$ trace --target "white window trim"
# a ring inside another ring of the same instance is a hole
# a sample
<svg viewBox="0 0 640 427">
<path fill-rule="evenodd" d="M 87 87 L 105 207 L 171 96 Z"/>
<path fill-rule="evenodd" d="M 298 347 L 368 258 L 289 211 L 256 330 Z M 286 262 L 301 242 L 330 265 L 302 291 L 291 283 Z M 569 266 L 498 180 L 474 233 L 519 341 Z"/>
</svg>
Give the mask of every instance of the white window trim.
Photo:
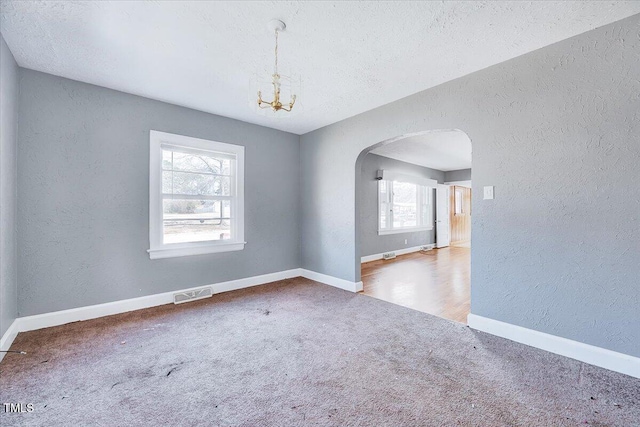
<svg viewBox="0 0 640 427">
<path fill-rule="evenodd" d="M 149 235 L 150 248 L 148 252 L 151 259 L 157 259 L 243 250 L 246 243 L 244 239 L 244 147 L 242 146 L 150 130 L 150 137 Z M 231 222 L 233 240 L 167 244 L 163 244 L 163 209 L 162 186 L 162 144 L 186 148 L 234 154 L 236 156 L 235 169 L 235 202 L 232 208 L 235 220 Z"/>
<path fill-rule="evenodd" d="M 377 217 L 378 231 L 378 235 L 386 235 L 408 233 L 424 231 L 430 231 L 434 229 L 434 220 L 432 211 L 433 209 L 433 195 L 430 193 L 430 202 L 429 206 L 431 210 L 429 224 L 424 224 L 420 226 L 413 227 L 391 228 L 381 228 L 380 225 L 381 210 L 380 189 L 380 181 L 378 181 L 378 213 Z M 437 181 L 429 179 L 408 177 L 401 175 L 397 175 L 385 174 L 385 178 L 383 180 L 387 181 L 387 188 L 393 188 L 392 184 L 388 185 L 394 181 L 410 182 L 420 186 L 426 187 L 432 190 L 437 187 Z M 420 196 L 418 196 L 417 205 L 418 210 L 417 215 L 420 218 L 422 206 L 420 199 Z M 388 220 L 391 225 L 393 224 L 393 215 L 391 209 L 387 214 Z M 391 198 L 388 202 L 390 207 L 394 206 Z"/>
<path fill-rule="evenodd" d="M 379 229 L 378 232 L 379 235 L 386 235 L 397 234 L 408 233 L 433 230 L 433 226 L 425 226 L 423 227 L 419 227 L 388 229 Z"/>
</svg>

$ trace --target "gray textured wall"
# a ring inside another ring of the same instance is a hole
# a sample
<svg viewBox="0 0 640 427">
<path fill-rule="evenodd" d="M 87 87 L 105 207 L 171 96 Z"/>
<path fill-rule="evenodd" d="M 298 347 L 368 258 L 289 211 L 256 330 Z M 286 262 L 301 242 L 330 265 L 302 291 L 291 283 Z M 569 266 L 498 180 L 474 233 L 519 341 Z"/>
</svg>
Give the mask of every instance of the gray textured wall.
<svg viewBox="0 0 640 427">
<path fill-rule="evenodd" d="M 445 173 L 441 171 L 424 167 L 369 153 L 364 157 L 361 168 L 361 174 L 362 184 L 359 188 L 358 196 L 360 207 L 360 232 L 361 256 L 372 255 L 435 242 L 435 230 L 414 232 L 385 235 L 378 235 L 378 182 L 375 178 L 377 170 L 382 169 L 436 180 L 440 183 L 444 182 Z M 435 190 L 434 192 L 434 219 L 435 217 Z"/>
<path fill-rule="evenodd" d="M 471 169 L 460 169 L 462 170 L 446 171 L 444 177 L 445 182 L 467 181 L 471 180 Z"/>
<path fill-rule="evenodd" d="M 16 153 L 17 131 L 18 87 L 18 67 L 4 40 L 0 35 L 0 336 L 3 335 L 17 316 L 17 269 L 16 246 L 16 215 L 17 203 L 16 182 L 17 167 Z"/>
<path fill-rule="evenodd" d="M 640 357 L 640 217 L 640 82 L 640 15 L 636 15 L 444 84 L 302 136 L 301 141 L 302 193 L 302 267 L 354 281 L 359 279 L 358 214 L 355 204 L 362 150 L 399 135 L 433 129 L 462 129 L 473 142 L 472 313 Z M 481 200 L 483 185 L 495 185 L 496 200 Z"/>
<path fill-rule="evenodd" d="M 299 136 L 29 70 L 20 69 L 18 176 L 19 206 L 18 239 L 20 286 L 18 296 L 19 315 L 23 316 L 130 298 L 285 270 L 299 267 Z M 146 251 L 149 247 L 148 211 L 149 199 L 149 133 L 151 129 L 246 146 L 245 207 L 245 237 L 247 244 L 243 251 L 156 260 L 150 260 Z"/>
</svg>

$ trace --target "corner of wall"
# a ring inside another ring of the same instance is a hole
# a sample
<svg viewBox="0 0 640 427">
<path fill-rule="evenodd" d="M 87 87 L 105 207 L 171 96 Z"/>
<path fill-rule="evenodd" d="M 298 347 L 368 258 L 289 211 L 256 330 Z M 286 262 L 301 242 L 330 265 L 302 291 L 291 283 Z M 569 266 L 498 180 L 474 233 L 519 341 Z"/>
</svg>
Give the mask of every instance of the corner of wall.
<svg viewBox="0 0 640 427">
<path fill-rule="evenodd" d="M 0 190 L 0 297 L 0 336 L 4 336 L 9 331 L 17 316 L 17 233 L 16 229 L 17 207 L 17 163 L 18 99 L 18 78 L 19 68 L 4 38 L 0 34 L 0 86 L 2 86 L 0 102 L 1 106 L 0 123 Z"/>
<path fill-rule="evenodd" d="M 298 199 L 298 230 L 297 261 L 298 268 L 303 268 L 302 246 L 303 244 L 303 212 L 302 208 L 303 204 L 302 195 L 302 166 L 301 168 L 302 160 L 302 135 L 297 135 L 298 143 L 298 195 L 297 193 Z"/>
</svg>

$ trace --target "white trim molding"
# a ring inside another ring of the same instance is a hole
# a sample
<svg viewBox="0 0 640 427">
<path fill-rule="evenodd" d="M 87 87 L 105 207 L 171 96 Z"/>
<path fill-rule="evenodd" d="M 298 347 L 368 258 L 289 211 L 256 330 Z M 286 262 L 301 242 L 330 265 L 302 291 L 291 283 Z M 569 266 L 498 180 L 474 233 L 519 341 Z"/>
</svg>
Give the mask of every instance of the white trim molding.
<svg viewBox="0 0 640 427">
<path fill-rule="evenodd" d="M 464 181 L 452 181 L 443 183 L 446 185 L 453 186 L 461 186 L 469 188 L 472 188 L 472 181 L 470 180 L 466 180 Z"/>
<path fill-rule="evenodd" d="M 435 249 L 435 243 L 430 243 L 428 244 L 395 250 L 385 252 L 361 257 L 361 263 L 365 263 L 378 260 L 383 259 L 383 253 L 393 252 L 397 255 L 402 255 L 420 251 L 422 246 L 433 246 Z"/>
<path fill-rule="evenodd" d="M 214 294 L 260 285 L 286 279 L 300 276 L 298 269 L 284 271 L 213 284 L 178 290 L 135 298 L 94 305 L 24 317 L 16 319 L 18 326 L 18 332 L 23 332 L 61 325 L 67 323 L 86 320 L 148 308 L 166 304 L 173 304 L 173 294 L 199 289 L 204 286 L 211 286 Z"/>
<path fill-rule="evenodd" d="M 407 233 L 411 233 L 423 231 L 428 231 L 433 230 L 433 224 L 428 226 L 424 226 L 409 228 L 403 228 L 389 229 L 379 230 L 377 235 L 387 235 Z"/>
<path fill-rule="evenodd" d="M 16 318 L 12 323 L 7 330 L 3 335 L 0 340 L 0 350 L 5 351 L 9 350 L 14 340 L 19 333 L 18 326 L 18 322 Z M 7 353 L 1 352 L 0 351 L 0 362 Z"/>
<path fill-rule="evenodd" d="M 361 292 L 363 289 L 363 281 L 354 282 L 332 276 L 327 275 L 309 270 L 304 269 L 300 269 L 300 276 L 304 277 L 308 279 L 323 283 L 332 286 L 351 292 Z"/>
<path fill-rule="evenodd" d="M 201 245 L 194 243 L 184 247 L 169 247 L 169 245 L 164 245 L 167 247 L 152 250 L 152 249 L 147 250 L 151 259 L 157 259 L 186 256 L 206 254 L 243 250 L 246 242 L 234 243 L 229 243 L 209 244 L 207 241 L 207 244 Z"/>
<path fill-rule="evenodd" d="M 24 332 L 62 325 L 68 323 L 93 319 L 173 303 L 175 293 L 188 292 L 210 285 L 214 294 L 231 291 L 265 284 L 296 277 L 303 277 L 348 291 L 359 292 L 364 288 L 362 282 L 353 282 L 300 268 L 283 271 L 245 278 L 173 291 L 95 305 L 64 310 L 17 318 L 1 338 L 0 343 L 0 350 L 8 350 L 19 332 Z M 1 361 L 5 353 L 0 353 L 0 361 Z"/>
<path fill-rule="evenodd" d="M 379 170 L 378 175 L 381 180 L 392 181 L 396 181 L 414 184 L 427 187 L 435 188 L 437 184 L 437 180 L 420 176 L 408 174 L 404 174 L 400 172 L 387 170 Z"/>
<path fill-rule="evenodd" d="M 469 313 L 467 320 L 469 327 L 484 332 L 547 351 L 610 370 L 628 375 L 640 379 L 640 358 L 553 335 Z"/>
</svg>

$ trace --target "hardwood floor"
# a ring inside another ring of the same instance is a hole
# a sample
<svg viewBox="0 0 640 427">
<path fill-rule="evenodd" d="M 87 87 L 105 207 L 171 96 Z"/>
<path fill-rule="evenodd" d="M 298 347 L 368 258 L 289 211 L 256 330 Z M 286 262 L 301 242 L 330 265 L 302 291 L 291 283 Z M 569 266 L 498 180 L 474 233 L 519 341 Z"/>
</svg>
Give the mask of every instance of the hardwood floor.
<svg viewBox="0 0 640 427">
<path fill-rule="evenodd" d="M 452 242 L 451 241 L 450 246 L 455 247 L 459 247 L 470 248 L 470 241 L 461 241 L 457 242 Z"/>
<path fill-rule="evenodd" d="M 363 293 L 369 296 L 466 324 L 466 318 L 470 310 L 470 248 L 462 247 L 449 247 L 425 252 L 417 252 L 401 256 L 389 261 L 379 260 L 362 264 L 362 279 L 364 286 Z"/>
</svg>

